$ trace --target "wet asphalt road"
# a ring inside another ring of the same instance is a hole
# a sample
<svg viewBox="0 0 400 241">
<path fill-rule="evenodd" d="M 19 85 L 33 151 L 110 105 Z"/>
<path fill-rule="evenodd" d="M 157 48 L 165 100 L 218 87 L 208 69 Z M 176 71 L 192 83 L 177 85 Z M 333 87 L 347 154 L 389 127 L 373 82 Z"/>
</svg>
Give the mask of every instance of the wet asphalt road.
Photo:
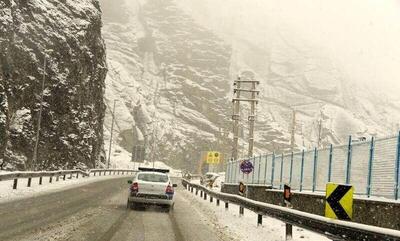
<svg viewBox="0 0 400 241">
<path fill-rule="evenodd" d="M 128 178 L 111 179 L 88 184 L 71 189 L 7 203 L 0 204 L 0 240 L 5 241 L 9 240 L 18 241 L 50 240 L 89 241 L 126 241 L 169 241 L 175 240 L 180 241 L 185 240 L 202 241 L 227 240 L 204 221 L 204 217 L 196 211 L 180 192 L 184 192 L 182 187 L 177 188 L 175 196 L 175 208 L 169 212 L 157 207 L 151 207 L 141 210 L 131 210 L 126 208 L 128 186 L 127 182 Z"/>
</svg>

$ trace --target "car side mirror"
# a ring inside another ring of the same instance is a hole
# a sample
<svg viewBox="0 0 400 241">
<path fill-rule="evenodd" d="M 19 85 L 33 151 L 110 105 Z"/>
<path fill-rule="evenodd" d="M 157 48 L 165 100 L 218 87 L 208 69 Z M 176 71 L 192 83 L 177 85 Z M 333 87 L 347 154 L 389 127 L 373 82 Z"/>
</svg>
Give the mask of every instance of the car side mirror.
<svg viewBox="0 0 400 241">
<path fill-rule="evenodd" d="M 173 187 L 177 187 L 178 185 L 177 184 L 173 184 Z"/>
<path fill-rule="evenodd" d="M 132 184 L 132 180 L 128 180 L 127 182 L 128 184 Z"/>
</svg>

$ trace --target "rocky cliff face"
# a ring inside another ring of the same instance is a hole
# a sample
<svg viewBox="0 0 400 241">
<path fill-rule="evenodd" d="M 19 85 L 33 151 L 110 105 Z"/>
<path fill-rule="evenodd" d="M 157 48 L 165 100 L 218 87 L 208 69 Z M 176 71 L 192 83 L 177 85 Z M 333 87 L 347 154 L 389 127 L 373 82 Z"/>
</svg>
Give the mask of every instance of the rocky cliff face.
<svg viewBox="0 0 400 241">
<path fill-rule="evenodd" d="M 103 99 L 104 89 L 104 81 L 107 71 L 105 56 L 105 47 L 101 34 L 101 12 L 97 0 L 71 0 L 67 1 L 53 0 L 32 1 L 28 0 L 1 0 L 0 5 L 0 151 L 0 168 L 5 169 L 24 169 L 28 168 L 45 169 L 72 168 L 78 166 L 94 167 L 103 152 L 103 122 L 105 107 Z M 40 105 L 43 78 L 44 79 L 43 100 L 43 109 L 37 159 L 37 163 L 32 163 Z"/>
<path fill-rule="evenodd" d="M 171 0 L 161 1 L 143 1 L 119 0 L 115 2 L 100 1 L 104 14 L 104 24 L 103 33 L 108 49 L 108 61 L 109 71 L 106 81 L 106 104 L 112 108 L 113 100 L 118 100 L 116 106 L 115 145 L 114 158 L 131 152 L 133 145 L 147 145 L 148 159 L 163 161 L 174 166 L 194 170 L 200 157 L 200 153 L 213 148 L 230 153 L 229 140 L 226 136 L 230 128 L 230 101 L 227 96 L 230 88 L 229 77 L 230 47 L 210 31 L 194 22 L 191 17 L 183 13 Z M 107 111 L 105 125 L 105 138 L 108 139 L 111 122 L 111 113 Z"/>
</svg>

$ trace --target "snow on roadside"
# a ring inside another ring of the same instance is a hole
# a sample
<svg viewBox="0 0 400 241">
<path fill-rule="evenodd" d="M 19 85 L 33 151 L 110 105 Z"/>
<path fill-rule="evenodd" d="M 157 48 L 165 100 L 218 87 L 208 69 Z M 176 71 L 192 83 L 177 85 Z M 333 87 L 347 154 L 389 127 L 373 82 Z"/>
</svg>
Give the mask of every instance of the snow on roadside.
<svg viewBox="0 0 400 241">
<path fill-rule="evenodd" d="M 31 187 L 27 187 L 27 179 L 25 178 L 18 179 L 18 185 L 16 190 L 13 189 L 13 180 L 4 181 L 0 181 L 0 203 L 2 203 L 24 198 L 32 197 L 44 194 L 73 188 L 95 182 L 105 180 L 119 178 L 124 177 L 120 175 L 110 176 L 98 176 L 94 177 L 84 178 L 80 175 L 78 180 L 74 174 L 72 179 L 70 179 L 68 174 L 66 181 L 63 181 L 61 177 L 57 183 L 55 177 L 53 177 L 52 183 L 49 183 L 49 177 L 44 177 L 43 180 L 42 185 L 39 185 L 39 178 L 32 178 Z M 125 177 L 129 177 L 127 174 Z"/>
<path fill-rule="evenodd" d="M 238 238 L 238 240 L 247 241 L 256 241 L 260 240 L 278 241 L 285 240 L 285 223 L 275 219 L 265 216 L 263 218 L 263 226 L 257 226 L 257 214 L 249 210 L 245 209 L 244 216 L 239 217 L 239 206 L 229 203 L 229 210 L 225 210 L 223 201 L 220 206 L 216 206 L 215 201 L 211 204 L 209 200 L 205 201 L 199 196 L 192 194 L 183 189 L 182 194 L 190 202 L 202 210 L 210 219 L 210 220 L 214 226 L 222 228 L 227 232 Z M 329 239 L 321 235 L 293 226 L 293 241 L 324 241 Z"/>
<path fill-rule="evenodd" d="M 110 168 L 124 168 L 137 170 L 139 166 L 140 167 L 144 167 L 151 168 L 153 167 L 153 162 L 147 161 L 141 163 L 137 162 L 131 162 L 131 153 L 128 152 L 123 148 L 116 144 L 115 143 L 112 147 L 112 154 L 110 160 Z M 175 169 L 169 166 L 163 162 L 157 161 L 154 162 L 154 167 L 156 168 L 169 169 L 170 171 L 170 175 L 176 177 L 181 177 L 181 170 Z"/>
</svg>

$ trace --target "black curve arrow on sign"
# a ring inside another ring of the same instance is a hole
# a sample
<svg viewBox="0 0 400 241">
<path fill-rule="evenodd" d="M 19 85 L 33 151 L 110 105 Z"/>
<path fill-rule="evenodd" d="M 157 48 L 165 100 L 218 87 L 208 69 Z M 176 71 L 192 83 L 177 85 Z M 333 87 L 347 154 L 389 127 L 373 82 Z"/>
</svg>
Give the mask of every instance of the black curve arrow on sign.
<svg viewBox="0 0 400 241">
<path fill-rule="evenodd" d="M 327 201 L 332 209 L 336 215 L 338 219 L 345 220 L 351 220 L 347 213 L 339 202 L 343 197 L 351 188 L 351 186 L 349 186 L 339 185 L 327 199 L 326 201 Z"/>
</svg>

